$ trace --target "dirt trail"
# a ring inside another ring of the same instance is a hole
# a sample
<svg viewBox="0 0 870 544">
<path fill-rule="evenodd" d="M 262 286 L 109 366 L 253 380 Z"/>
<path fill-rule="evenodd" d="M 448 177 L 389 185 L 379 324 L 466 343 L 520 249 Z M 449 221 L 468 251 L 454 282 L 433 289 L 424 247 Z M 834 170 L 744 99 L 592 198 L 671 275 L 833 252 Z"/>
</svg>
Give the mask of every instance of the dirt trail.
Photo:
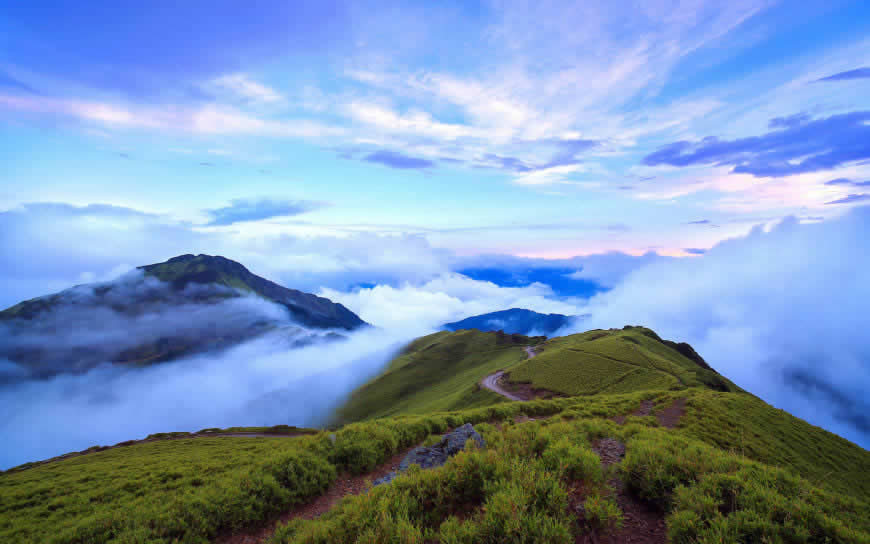
<svg viewBox="0 0 870 544">
<path fill-rule="evenodd" d="M 500 382 L 504 375 L 504 371 L 499 371 L 486 377 L 481 381 L 481 386 L 507 398 L 514 401 L 527 401 L 528 399 L 507 391 L 501 387 Z"/>
<path fill-rule="evenodd" d="M 413 449 L 413 447 L 396 454 L 390 459 L 370 472 L 362 475 L 353 476 L 349 474 L 341 474 L 328 490 L 308 503 L 298 506 L 283 513 L 263 525 L 243 531 L 221 535 L 215 540 L 215 544 L 256 544 L 264 542 L 273 534 L 279 524 L 284 524 L 293 519 L 314 519 L 329 511 L 344 497 L 350 495 L 357 495 L 369 489 L 371 481 L 384 476 L 397 469 L 403 458 Z"/>
<path fill-rule="evenodd" d="M 628 492 L 623 482 L 618 477 L 607 480 L 614 498 L 623 514 L 623 525 L 621 529 L 600 533 L 596 531 L 582 533 L 574 540 L 578 544 L 623 544 L 627 543 L 642 544 L 665 544 L 667 540 L 667 530 L 663 512 L 638 499 Z M 593 449 L 600 456 L 603 468 L 620 463 L 625 454 L 625 446 L 618 440 L 611 438 L 605 438 L 594 442 Z M 585 498 L 582 491 L 571 500 L 580 518 L 583 516 L 582 501 Z"/>
<path fill-rule="evenodd" d="M 662 427 L 669 428 L 674 428 L 678 425 L 681 418 L 685 413 L 686 398 L 678 398 L 665 408 L 655 415 Z M 636 416 L 645 416 L 650 415 L 655 405 L 650 399 L 642 402 L 638 408 L 629 415 Z M 621 425 L 625 423 L 627 415 L 621 415 L 610 418 L 614 421 Z"/>
<path fill-rule="evenodd" d="M 578 544 L 663 544 L 667 542 L 667 531 L 664 512 L 630 494 L 621 478 L 612 477 L 607 482 L 612 490 L 612 494 L 623 514 L 623 526 L 619 530 L 600 533 L 595 531 L 581 533 L 574 541 Z M 620 463 L 625 454 L 625 445 L 614 438 L 603 438 L 593 444 L 592 449 L 599 455 L 604 469 Z M 667 428 L 675 428 L 685 413 L 686 398 L 678 398 L 656 414 L 660 425 Z M 582 523 L 584 512 L 582 506 L 586 491 L 582 487 L 574 490 L 571 503 Z M 651 414 L 655 405 L 650 399 L 642 402 L 639 407 L 629 415 L 646 416 Z M 627 416 L 623 415 L 611 418 L 618 423 L 623 425 Z"/>
<path fill-rule="evenodd" d="M 513 401 L 527 401 L 531 399 L 526 396 L 518 393 L 513 393 L 506 390 L 501 386 L 502 379 L 504 375 L 504 371 L 501 370 L 493 374 L 486 376 L 480 383 L 481 387 L 488 389 Z M 537 354 L 532 346 L 527 346 L 523 348 L 529 359 L 534 358 Z"/>
</svg>

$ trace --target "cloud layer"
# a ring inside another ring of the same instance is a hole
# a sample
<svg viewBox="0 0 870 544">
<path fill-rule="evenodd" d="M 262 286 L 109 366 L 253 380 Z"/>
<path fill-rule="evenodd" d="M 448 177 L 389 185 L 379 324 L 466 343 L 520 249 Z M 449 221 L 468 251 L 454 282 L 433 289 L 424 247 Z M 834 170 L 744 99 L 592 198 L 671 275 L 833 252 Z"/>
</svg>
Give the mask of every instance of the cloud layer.
<svg viewBox="0 0 870 544">
<path fill-rule="evenodd" d="M 83 375 L 61 375 L 46 381 L 34 381 L 0 388 L 0 406 L 4 407 L 0 430 L 4 446 L 0 455 L 0 469 L 98 445 L 108 445 L 158 432 L 198 430 L 209 427 L 290 425 L 307 426 L 323 424 L 334 406 L 350 391 L 380 369 L 407 339 L 372 330 L 352 334 L 348 340 L 316 344 L 290 351 L 283 337 L 270 335 L 239 346 L 220 355 L 209 355 L 138 369 L 126 369 L 108 365 L 94 369 Z"/>
<path fill-rule="evenodd" d="M 642 324 L 656 330 L 661 336 L 691 343 L 717 370 L 774 405 L 866 446 L 870 443 L 870 407 L 866 393 L 870 383 L 870 342 L 866 333 L 867 302 L 870 298 L 870 286 L 863 276 L 870 263 L 866 234 L 870 228 L 870 208 L 859 208 L 840 219 L 816 224 L 803 224 L 787 219 L 767 232 L 758 227 L 747 236 L 720 243 L 700 258 L 657 262 L 632 272 L 613 290 L 593 298 L 585 311 L 592 314 L 582 327 L 620 327 L 626 324 Z"/>
</svg>

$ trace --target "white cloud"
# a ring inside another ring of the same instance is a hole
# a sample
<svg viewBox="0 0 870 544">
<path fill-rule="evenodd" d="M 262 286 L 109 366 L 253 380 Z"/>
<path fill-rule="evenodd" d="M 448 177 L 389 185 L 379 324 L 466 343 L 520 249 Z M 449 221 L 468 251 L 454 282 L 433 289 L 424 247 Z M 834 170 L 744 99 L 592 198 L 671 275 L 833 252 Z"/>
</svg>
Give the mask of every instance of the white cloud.
<svg viewBox="0 0 870 544">
<path fill-rule="evenodd" d="M 659 255 L 654 252 L 649 252 L 639 256 L 635 256 L 619 252 L 611 252 L 603 254 L 592 255 L 579 259 L 582 269 L 572 273 L 569 277 L 580 280 L 591 280 L 605 287 L 611 288 L 619 284 L 632 272 L 642 267 L 654 263 L 668 261 L 674 258 Z"/>
<path fill-rule="evenodd" d="M 870 266 L 870 254 L 866 234 L 870 228 L 870 208 L 860 208 L 838 219 L 815 224 L 801 224 L 795 219 L 786 220 L 768 231 L 758 228 L 746 236 L 722 242 L 699 258 L 658 261 L 632 272 L 611 291 L 592 298 L 584 311 L 593 314 L 582 327 L 621 327 L 626 324 L 640 324 L 651 327 L 663 337 L 691 343 L 717 370 L 766 400 L 805 419 L 866 445 L 870 442 L 870 423 L 866 392 L 870 384 L 870 343 L 866 334 L 866 319 L 870 288 L 863 272 Z"/>
<path fill-rule="evenodd" d="M 39 296 L 94 279 L 109 279 L 130 264 L 141 265 L 159 262 L 180 254 L 193 253 L 219 254 L 243 263 L 255 273 L 287 286 L 310 291 L 325 286 L 345 288 L 358 282 L 397 284 L 404 281 L 421 282 L 447 271 L 450 252 L 432 247 L 422 236 L 348 231 L 336 228 L 322 228 L 313 233 L 294 235 L 292 226 L 249 224 L 243 230 L 232 227 L 203 228 L 167 217 L 126 208 L 102 205 L 78 206 L 54 203 L 32 203 L 0 212 L 0 253 L 17 257 L 0 263 L 0 307 L 4 308 L 25 299 Z"/>
<path fill-rule="evenodd" d="M 215 87 L 229 91 L 245 99 L 256 102 L 269 103 L 281 102 L 285 98 L 276 90 L 253 80 L 248 75 L 241 73 L 222 75 L 211 82 Z"/>
<path fill-rule="evenodd" d="M 413 111 L 403 115 L 383 106 L 369 103 L 353 102 L 347 105 L 346 110 L 350 117 L 359 121 L 390 132 L 407 133 L 438 138 L 446 141 L 450 141 L 469 134 L 469 128 L 461 125 L 442 123 L 435 120 L 427 113 L 423 111 Z"/>
<path fill-rule="evenodd" d="M 289 350 L 281 335 L 270 335 L 240 345 L 228 351 L 135 369 L 106 365 L 81 375 L 60 375 L 48 380 L 25 382 L 12 387 L 0 387 L 0 403 L 8 411 L 0 423 L 0 436 L 4 444 L 0 457 L 0 469 L 69 452 L 82 450 L 97 444 L 106 445 L 168 431 L 194 431 L 211 427 L 289 425 L 310 426 L 323 424 L 334 406 L 384 365 L 408 339 L 377 330 L 369 329 L 351 334 L 348 340 L 320 343 Z M 0 359 L 0 371 L 10 371 L 9 364 Z"/>
<path fill-rule="evenodd" d="M 310 138 L 315 139 L 343 134 L 345 129 L 306 119 L 276 120 L 265 118 L 227 106 L 209 105 L 198 107 L 165 107 L 135 106 L 91 101 L 0 95 L 0 107 L 15 111 L 60 115 L 84 121 L 98 123 L 107 127 L 149 129 L 218 135 L 255 135 L 291 138 Z"/>
<path fill-rule="evenodd" d="M 557 298 L 549 286 L 538 283 L 523 287 L 502 287 L 490 282 L 473 280 L 460 274 L 447 273 L 421 284 L 406 283 L 397 287 L 383 285 L 347 292 L 324 288 L 320 294 L 344 305 L 372 324 L 391 330 L 409 331 L 417 333 L 433 330 L 445 323 L 459 320 L 470 316 L 517 307 L 547 313 L 577 314 L 579 304 L 574 300 Z"/>
</svg>

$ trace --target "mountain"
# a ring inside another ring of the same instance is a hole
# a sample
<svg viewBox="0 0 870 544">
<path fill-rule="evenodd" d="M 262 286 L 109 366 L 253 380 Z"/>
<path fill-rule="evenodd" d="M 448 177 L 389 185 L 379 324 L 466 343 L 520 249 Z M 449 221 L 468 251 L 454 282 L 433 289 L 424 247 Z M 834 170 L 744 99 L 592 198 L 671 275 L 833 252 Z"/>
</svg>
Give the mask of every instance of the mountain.
<svg viewBox="0 0 870 544">
<path fill-rule="evenodd" d="M 170 259 L 166 262 L 139 267 L 145 274 L 171 284 L 173 288 L 180 291 L 191 284 L 201 284 L 220 285 L 252 293 L 285 307 L 296 322 L 309 327 L 351 330 L 367 325 L 364 321 L 342 305 L 312 294 L 283 287 L 275 283 L 253 274 L 239 263 L 220 256 L 198 255 L 187 254 Z"/>
<path fill-rule="evenodd" d="M 476 388 L 476 384 L 487 374 L 519 364 L 528 357 L 523 348 L 544 341 L 544 337 L 532 338 L 517 334 L 492 333 L 471 329 L 454 332 L 444 331 L 419 338 L 406 347 L 404 351 L 389 363 L 382 373 L 354 392 L 343 406 L 337 409 L 336 420 L 344 422 L 391 415 L 414 414 L 459 409 L 490 404 L 500 401 L 498 396 Z"/>
<path fill-rule="evenodd" d="M 199 255 L 182 255 L 161 263 L 143 266 L 115 281 L 73 287 L 58 293 L 22 302 L 0 312 L 0 356 L 15 364 L 0 366 L 0 383 L 30 377 L 42 378 L 65 372 L 84 372 L 101 363 L 146 364 L 167 361 L 194 354 L 224 349 L 267 333 L 273 333 L 290 347 L 339 336 L 333 331 L 351 331 L 367 324 L 343 306 L 321 297 L 284 287 L 256 275 L 239 263 L 219 256 Z"/>
<path fill-rule="evenodd" d="M 473 316 L 459 321 L 443 325 L 444 329 L 451 331 L 466 329 L 477 329 L 485 332 L 501 330 L 509 334 L 513 333 L 527 335 L 531 334 L 550 335 L 573 321 L 575 317 L 558 314 L 544 314 L 525 309 L 514 308 L 506 310 Z"/>
<path fill-rule="evenodd" d="M 726 542 L 829 542 L 867 544 L 870 540 L 870 452 L 748 394 L 709 367 L 690 346 L 669 342 L 643 326 L 598 330 L 552 339 L 468 330 L 436 333 L 411 342 L 380 375 L 359 389 L 340 413 L 359 422 L 332 426 L 320 433 L 290 427 L 211 429 L 194 434 L 169 432 L 108 447 L 102 446 L 11 469 L 0 476 L 0 542 L 222 542 L 265 541 L 276 544 L 350 542 L 668 542 L 710 544 Z M 445 432 L 471 423 L 486 443 L 449 457 L 441 468 L 405 471 L 390 483 L 372 487 L 372 481 L 395 470 L 411 449 L 422 456 L 444 451 Z M 525 396 L 525 402 L 509 402 L 503 391 Z"/>
<path fill-rule="evenodd" d="M 646 391 L 667 391 L 698 387 L 727 392 L 740 392 L 740 388 L 711 368 L 690 346 L 661 339 L 655 332 L 647 328 L 627 326 L 623 329 L 599 330 L 550 339 L 470 329 L 453 332 L 443 331 L 415 340 L 376 377 L 354 392 L 345 404 L 337 410 L 336 419 L 343 422 L 393 415 L 402 415 L 462 409 L 502 402 L 502 397 L 478 386 L 483 377 L 503 370 L 502 386 L 522 396 L 539 397 L 590 395 Z"/>
</svg>

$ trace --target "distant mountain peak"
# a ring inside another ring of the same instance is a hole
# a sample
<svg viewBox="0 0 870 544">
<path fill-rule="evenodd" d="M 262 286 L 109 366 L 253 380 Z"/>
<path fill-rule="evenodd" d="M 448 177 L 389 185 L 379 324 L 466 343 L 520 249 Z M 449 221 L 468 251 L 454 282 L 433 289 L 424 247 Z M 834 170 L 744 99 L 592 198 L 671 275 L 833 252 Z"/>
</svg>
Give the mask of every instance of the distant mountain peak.
<svg viewBox="0 0 870 544">
<path fill-rule="evenodd" d="M 0 313 L 0 357 L 23 365 L 35 376 L 49 376 L 59 372 L 83 372 L 102 362 L 145 364 L 176 359 L 187 355 L 228 347 L 277 329 L 303 331 L 298 325 L 311 329 L 335 329 L 352 330 L 368 325 L 347 308 L 328 299 L 282 286 L 252 273 L 242 264 L 222 256 L 183 254 L 163 262 L 137 267 L 144 275 L 126 275 L 114 281 L 78 286 L 53 294 L 21 302 Z M 264 304 L 248 299 L 252 295 L 269 302 Z M 52 341 L 63 336 L 64 342 Z M 308 331 L 314 336 L 325 334 Z M 0 372 L 0 384 L 5 379 Z"/>
<path fill-rule="evenodd" d="M 367 325 L 364 321 L 342 305 L 312 294 L 287 288 L 252 273 L 242 264 L 222 256 L 183 254 L 163 262 L 137 267 L 144 273 L 181 289 L 192 283 L 203 284 L 217 284 L 252 293 L 283 306 L 288 310 L 296 321 L 307 326 L 322 328 L 338 328 L 350 330 Z"/>
<path fill-rule="evenodd" d="M 577 317 L 560 314 L 545 314 L 522 308 L 512 308 L 504 310 L 469 317 L 459 321 L 445 324 L 442 328 L 453 331 L 464 329 L 475 329 L 483 331 L 496 331 L 501 330 L 509 334 L 539 334 L 549 336 L 570 323 Z"/>
</svg>

